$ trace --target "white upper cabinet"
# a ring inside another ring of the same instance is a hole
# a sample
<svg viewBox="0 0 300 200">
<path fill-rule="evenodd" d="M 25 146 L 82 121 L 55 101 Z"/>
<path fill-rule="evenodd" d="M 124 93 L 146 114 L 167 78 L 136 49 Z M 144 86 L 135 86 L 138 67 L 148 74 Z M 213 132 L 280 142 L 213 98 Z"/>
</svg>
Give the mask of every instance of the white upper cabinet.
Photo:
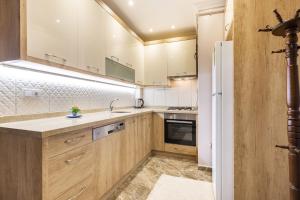
<svg viewBox="0 0 300 200">
<path fill-rule="evenodd" d="M 135 82 L 138 84 L 143 85 L 144 83 L 144 45 L 140 42 L 137 39 L 134 45 L 133 52 L 132 51 L 133 58 L 132 60 L 133 66 L 135 70 Z"/>
<path fill-rule="evenodd" d="M 168 76 L 192 76 L 196 75 L 196 61 L 195 57 L 196 49 L 196 41 L 194 38 L 193 40 L 179 41 L 178 42 L 166 43 L 167 60 L 168 64 Z"/>
<path fill-rule="evenodd" d="M 144 72 L 145 78 L 145 85 L 168 85 L 167 74 L 167 55 L 166 51 L 165 44 L 156 44 L 158 45 L 153 45 L 145 46 L 145 68 Z"/>
<path fill-rule="evenodd" d="M 27 0 L 27 52 L 28 58 L 35 58 L 36 61 L 43 63 L 48 60 L 51 66 L 55 63 L 91 72 L 106 75 L 106 57 L 111 59 L 127 67 L 132 74 L 138 84 L 144 84 L 144 48 L 143 43 L 136 38 L 102 7 L 94 0 Z M 134 77 L 133 68 L 136 72 Z"/>
<path fill-rule="evenodd" d="M 78 39 L 77 34 L 78 25 L 77 21 L 78 15 L 78 0 L 27 0 L 27 56 L 33 57 L 69 66 L 77 66 L 77 59 Z"/>
<path fill-rule="evenodd" d="M 234 3 L 233 1 L 235 0 L 226 0 L 225 17 L 225 39 L 229 38 L 230 40 L 230 34 L 232 34 L 232 29 L 233 17 L 234 7 Z"/>
<path fill-rule="evenodd" d="M 106 15 L 105 32 L 106 44 L 105 42 L 106 52 L 106 57 L 107 57 L 120 63 L 124 65 L 127 65 L 128 55 L 128 49 L 125 47 L 128 47 L 128 33 L 112 16 L 108 15 Z"/>
<path fill-rule="evenodd" d="M 80 9 L 78 21 L 78 66 L 85 70 L 91 71 L 96 73 L 105 74 L 105 17 L 106 13 L 104 9 L 94 0 L 78 0 Z"/>
</svg>

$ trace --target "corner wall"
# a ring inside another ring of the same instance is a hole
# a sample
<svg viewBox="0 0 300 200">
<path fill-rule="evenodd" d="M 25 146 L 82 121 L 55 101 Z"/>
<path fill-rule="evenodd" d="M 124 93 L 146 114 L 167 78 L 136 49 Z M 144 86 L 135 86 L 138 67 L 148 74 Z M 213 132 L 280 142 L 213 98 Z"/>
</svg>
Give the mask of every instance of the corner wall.
<svg viewBox="0 0 300 200">
<path fill-rule="evenodd" d="M 294 16 L 296 9 L 300 8 L 300 0 L 267 0 L 263 1 L 259 0 L 235 0 L 234 5 L 234 37 L 235 67 L 235 158 L 235 200 L 285 200 L 289 199 L 288 165 L 288 155 L 287 151 L 275 148 L 275 144 L 287 144 L 287 136 L 286 79 L 286 63 L 284 58 L 284 54 L 271 55 L 271 51 L 283 48 L 285 44 L 283 38 L 272 37 L 270 33 L 258 33 L 257 30 L 264 27 L 268 24 L 272 26 L 278 24 L 272 12 L 276 7 L 285 19 Z"/>
<path fill-rule="evenodd" d="M 224 13 L 211 15 L 201 16 L 198 17 L 198 139 L 198 165 L 200 166 L 211 167 L 212 161 L 211 141 L 212 129 L 211 131 L 212 123 L 212 114 L 211 116 L 212 108 L 212 56 L 214 45 L 216 41 L 222 41 L 224 36 Z"/>
</svg>

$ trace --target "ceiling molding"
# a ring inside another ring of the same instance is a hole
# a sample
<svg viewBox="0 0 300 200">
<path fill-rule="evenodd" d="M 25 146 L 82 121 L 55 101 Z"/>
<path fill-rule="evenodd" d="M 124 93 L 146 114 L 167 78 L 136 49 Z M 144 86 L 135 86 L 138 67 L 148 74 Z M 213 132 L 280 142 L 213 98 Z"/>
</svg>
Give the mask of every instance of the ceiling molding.
<svg viewBox="0 0 300 200">
<path fill-rule="evenodd" d="M 134 31 L 128 26 L 128 23 L 127 23 L 116 14 L 108 5 L 101 0 L 96 0 L 97 3 L 109 14 L 119 23 L 133 36 L 141 42 L 144 43 L 144 40 Z"/>
<path fill-rule="evenodd" d="M 198 13 L 201 13 L 209 10 L 212 11 L 212 10 L 225 8 L 225 0 L 203 0 L 203 1 L 196 3 L 195 4 L 196 9 Z"/>
<path fill-rule="evenodd" d="M 212 9 L 199 12 L 195 15 L 198 17 L 200 16 L 211 15 L 216 14 L 223 13 L 225 12 L 225 8 L 214 8 L 216 9 Z"/>
<path fill-rule="evenodd" d="M 188 35 L 190 36 L 177 37 L 165 39 L 160 40 L 148 41 L 143 44 L 146 46 L 158 44 L 165 43 L 179 42 L 178 41 L 192 40 L 197 38 L 197 35 Z"/>
</svg>

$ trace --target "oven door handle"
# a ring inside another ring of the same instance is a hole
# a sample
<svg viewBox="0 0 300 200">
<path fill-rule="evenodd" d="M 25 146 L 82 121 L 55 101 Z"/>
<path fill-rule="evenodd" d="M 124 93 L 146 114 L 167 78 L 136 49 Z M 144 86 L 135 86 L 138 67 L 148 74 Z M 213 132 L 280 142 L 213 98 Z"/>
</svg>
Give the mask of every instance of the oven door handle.
<svg viewBox="0 0 300 200">
<path fill-rule="evenodd" d="M 189 121 L 185 121 L 171 120 L 166 120 L 167 123 L 175 123 L 188 124 L 193 124 L 193 122 Z"/>
</svg>

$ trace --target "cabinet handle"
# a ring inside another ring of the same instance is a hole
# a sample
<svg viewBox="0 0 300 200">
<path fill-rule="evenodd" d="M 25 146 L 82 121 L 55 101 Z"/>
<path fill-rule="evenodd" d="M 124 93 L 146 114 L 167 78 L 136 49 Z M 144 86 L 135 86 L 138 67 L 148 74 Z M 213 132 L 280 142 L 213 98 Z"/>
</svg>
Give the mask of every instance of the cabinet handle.
<svg viewBox="0 0 300 200">
<path fill-rule="evenodd" d="M 87 188 L 85 185 L 84 187 L 82 187 L 80 191 L 75 195 L 67 199 L 70 200 L 74 200 L 78 198 Z"/>
<path fill-rule="evenodd" d="M 76 143 L 81 142 L 79 141 L 85 137 L 85 135 L 84 135 L 70 139 L 64 141 L 65 144 L 73 145 L 74 144 L 78 144 Z"/>
<path fill-rule="evenodd" d="M 183 72 L 183 74 L 187 74 L 187 72 Z"/>
<path fill-rule="evenodd" d="M 228 28 L 230 24 L 226 24 L 225 27 L 225 31 L 228 31 Z"/>
<path fill-rule="evenodd" d="M 64 63 L 68 60 L 62 57 L 57 56 L 53 54 L 51 54 L 45 53 L 46 58 L 47 57 L 51 57 L 59 59 L 61 59 L 63 62 Z"/>
<path fill-rule="evenodd" d="M 119 62 L 119 58 L 114 56 L 111 56 L 112 61 L 113 60 L 117 60 L 117 62 Z"/>
<path fill-rule="evenodd" d="M 99 68 L 96 67 L 86 66 L 87 68 L 93 70 L 97 72 L 99 72 Z"/>
<path fill-rule="evenodd" d="M 132 64 L 126 63 L 127 67 L 133 68 L 132 67 L 134 66 Z"/>
<path fill-rule="evenodd" d="M 80 160 L 85 154 L 85 152 L 80 154 L 79 155 L 67 160 L 65 160 L 65 163 L 70 165 L 71 164 L 78 160 Z"/>
</svg>

